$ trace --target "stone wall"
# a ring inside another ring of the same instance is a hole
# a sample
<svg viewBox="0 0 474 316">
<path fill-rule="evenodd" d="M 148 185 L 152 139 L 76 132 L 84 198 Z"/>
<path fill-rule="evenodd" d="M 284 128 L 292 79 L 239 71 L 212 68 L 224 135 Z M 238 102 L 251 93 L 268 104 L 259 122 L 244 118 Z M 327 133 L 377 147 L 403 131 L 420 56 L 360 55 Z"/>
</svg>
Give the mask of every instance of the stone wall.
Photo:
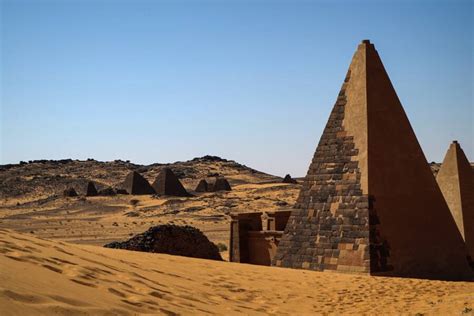
<svg viewBox="0 0 474 316">
<path fill-rule="evenodd" d="M 317 148 L 293 212 L 289 220 L 274 260 L 275 265 L 284 267 L 301 268 L 320 270 L 328 269 L 346 271 L 369 272 L 370 259 L 369 250 L 369 197 L 362 193 L 360 182 L 360 172 L 357 159 L 358 151 L 351 136 L 344 129 L 343 124 L 346 101 L 345 89 L 350 79 L 350 70 L 347 75 Z"/>
</svg>

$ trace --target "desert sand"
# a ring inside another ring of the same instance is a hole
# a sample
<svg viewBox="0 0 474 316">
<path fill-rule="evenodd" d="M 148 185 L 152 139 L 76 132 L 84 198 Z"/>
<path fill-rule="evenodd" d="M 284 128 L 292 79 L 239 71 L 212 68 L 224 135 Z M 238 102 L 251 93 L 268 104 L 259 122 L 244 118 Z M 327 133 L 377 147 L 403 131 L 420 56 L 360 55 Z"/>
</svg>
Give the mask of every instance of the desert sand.
<svg viewBox="0 0 474 316">
<path fill-rule="evenodd" d="M 297 270 L 213 261 L 158 254 L 143 253 L 101 248 L 96 246 L 71 244 L 59 241 L 52 241 L 3 229 L 0 232 L 0 315 L 85 315 L 138 314 L 155 313 L 172 315 L 180 314 L 394 314 L 471 315 L 474 301 L 474 282 L 450 282 L 410 279 L 376 277 Z"/>
<path fill-rule="evenodd" d="M 295 203 L 301 184 L 281 184 L 281 178 L 257 172 L 231 161 L 210 161 L 201 159 L 173 164 L 174 169 L 182 172 L 181 179 L 187 190 L 191 192 L 200 179 L 215 172 L 225 176 L 231 181 L 232 191 L 196 194 L 190 198 L 123 195 L 67 198 L 61 196 L 62 190 L 71 182 L 77 189 L 84 188 L 89 178 L 102 185 L 115 185 L 123 180 L 130 167 L 123 163 L 73 162 L 63 163 L 35 163 L 14 166 L 0 174 L 3 185 L 0 209 L 0 315 L 19 315 L 174 314 L 395 314 L 472 315 L 474 307 L 474 283 L 376 277 L 307 271 L 203 260 L 159 254 L 150 254 L 102 248 L 105 243 L 127 239 L 132 235 L 146 231 L 150 226 L 168 223 L 193 226 L 202 230 L 211 241 L 228 245 L 230 213 L 277 210 L 291 207 Z M 150 182 L 158 172 L 159 167 L 151 166 L 144 173 Z M 220 253 L 225 260 L 229 252 L 224 251 Z"/>
</svg>

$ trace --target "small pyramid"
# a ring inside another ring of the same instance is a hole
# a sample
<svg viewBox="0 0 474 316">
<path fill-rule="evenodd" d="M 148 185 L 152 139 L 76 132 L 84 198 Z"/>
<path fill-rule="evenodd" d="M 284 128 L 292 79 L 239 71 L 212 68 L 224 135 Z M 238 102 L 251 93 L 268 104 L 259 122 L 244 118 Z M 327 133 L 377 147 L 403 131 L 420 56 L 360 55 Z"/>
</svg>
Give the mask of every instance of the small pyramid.
<svg viewBox="0 0 474 316">
<path fill-rule="evenodd" d="M 208 184 L 206 180 L 204 179 L 202 179 L 198 184 L 195 190 L 195 192 L 207 192 L 208 190 Z"/>
<path fill-rule="evenodd" d="M 139 195 L 154 194 L 155 192 L 151 186 L 150 185 L 148 181 L 137 172 L 136 171 L 132 171 L 127 175 L 123 185 L 123 188 L 130 194 L 135 195 Z"/>
<path fill-rule="evenodd" d="M 77 197 L 78 195 L 75 189 L 71 187 L 63 191 L 63 195 L 66 197 Z"/>
<path fill-rule="evenodd" d="M 177 177 L 170 168 L 163 168 L 160 172 L 153 183 L 152 186 L 156 193 L 160 195 L 180 196 L 185 197 L 190 196 L 190 195 L 183 186 Z"/>
<path fill-rule="evenodd" d="M 440 188 L 453 216 L 459 230 L 465 241 L 471 260 L 474 260 L 474 174 L 470 164 L 460 145 L 457 141 L 453 141 L 449 148 L 436 178 Z"/>
<path fill-rule="evenodd" d="M 226 178 L 222 177 L 216 177 L 216 179 L 215 181 L 209 190 L 210 191 L 214 192 L 221 191 L 230 191 L 232 190 L 230 185 Z"/>
<path fill-rule="evenodd" d="M 461 235 L 432 173 L 403 108 L 374 46 L 369 40 L 364 40 L 357 48 L 341 89 L 315 152 L 294 209 L 289 219 L 272 264 L 277 266 L 318 270 L 328 270 L 379 275 L 436 279 L 461 280 L 472 279 L 473 273 L 467 259 L 467 252 Z"/>
<path fill-rule="evenodd" d="M 98 194 L 98 192 L 93 182 L 91 181 L 89 181 L 87 186 L 86 195 L 87 196 L 97 196 Z"/>
<path fill-rule="evenodd" d="M 283 177 L 282 183 L 287 183 L 296 184 L 297 182 L 296 180 L 292 178 L 288 173 L 284 178 Z"/>
</svg>

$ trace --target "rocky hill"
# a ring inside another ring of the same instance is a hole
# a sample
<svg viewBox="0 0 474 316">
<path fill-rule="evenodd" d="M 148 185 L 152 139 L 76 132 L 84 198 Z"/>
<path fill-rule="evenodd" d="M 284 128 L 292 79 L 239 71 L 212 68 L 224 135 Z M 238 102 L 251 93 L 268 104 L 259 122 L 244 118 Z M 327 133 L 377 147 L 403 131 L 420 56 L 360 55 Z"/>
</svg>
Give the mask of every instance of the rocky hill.
<svg viewBox="0 0 474 316">
<path fill-rule="evenodd" d="M 233 161 L 214 156 L 204 156 L 187 161 L 164 164 L 155 163 L 150 165 L 141 165 L 132 163 L 128 161 L 117 160 L 108 162 L 97 161 L 93 159 L 83 160 L 36 160 L 32 161 L 0 166 L 0 198 L 22 198 L 30 200 L 34 197 L 38 199 L 60 194 L 68 187 L 74 187 L 80 194 L 85 191 L 88 181 L 94 181 L 99 188 L 108 187 L 120 187 L 126 176 L 131 171 L 136 171 L 143 175 L 151 183 L 163 167 L 170 167 L 179 178 L 187 189 L 193 189 L 199 180 L 203 178 L 217 176 L 226 176 L 232 185 L 251 183 L 273 182 L 281 180 L 281 178 L 269 175 Z"/>
</svg>

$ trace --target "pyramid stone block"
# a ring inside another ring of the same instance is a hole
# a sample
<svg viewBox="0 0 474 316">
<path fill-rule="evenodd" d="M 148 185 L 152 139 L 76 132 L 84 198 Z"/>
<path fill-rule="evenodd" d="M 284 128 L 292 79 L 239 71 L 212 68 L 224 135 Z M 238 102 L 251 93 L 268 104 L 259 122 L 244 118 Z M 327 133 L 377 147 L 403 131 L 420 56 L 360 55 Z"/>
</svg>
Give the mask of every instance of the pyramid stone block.
<svg viewBox="0 0 474 316">
<path fill-rule="evenodd" d="M 137 172 L 136 171 L 132 171 L 127 175 L 123 185 L 123 188 L 130 194 L 135 195 L 139 195 L 154 194 L 155 192 L 146 179 Z"/>
<path fill-rule="evenodd" d="M 373 44 L 366 40 L 358 46 L 337 99 L 321 137 L 295 206 L 289 219 L 273 262 L 277 266 L 318 270 L 330 270 L 385 275 L 442 279 L 468 279 L 472 277 L 472 271 L 468 264 L 464 243 L 393 87 Z"/>
<path fill-rule="evenodd" d="M 470 164 L 459 143 L 454 141 L 449 148 L 436 178 L 445 199 L 451 211 L 452 215 L 463 238 L 466 244 L 471 260 L 474 260 L 474 174 Z"/>
<path fill-rule="evenodd" d="M 186 197 L 190 195 L 183 186 L 177 177 L 169 167 L 162 169 L 153 183 L 152 186 L 156 193 L 162 195 L 179 196 Z"/>
</svg>

